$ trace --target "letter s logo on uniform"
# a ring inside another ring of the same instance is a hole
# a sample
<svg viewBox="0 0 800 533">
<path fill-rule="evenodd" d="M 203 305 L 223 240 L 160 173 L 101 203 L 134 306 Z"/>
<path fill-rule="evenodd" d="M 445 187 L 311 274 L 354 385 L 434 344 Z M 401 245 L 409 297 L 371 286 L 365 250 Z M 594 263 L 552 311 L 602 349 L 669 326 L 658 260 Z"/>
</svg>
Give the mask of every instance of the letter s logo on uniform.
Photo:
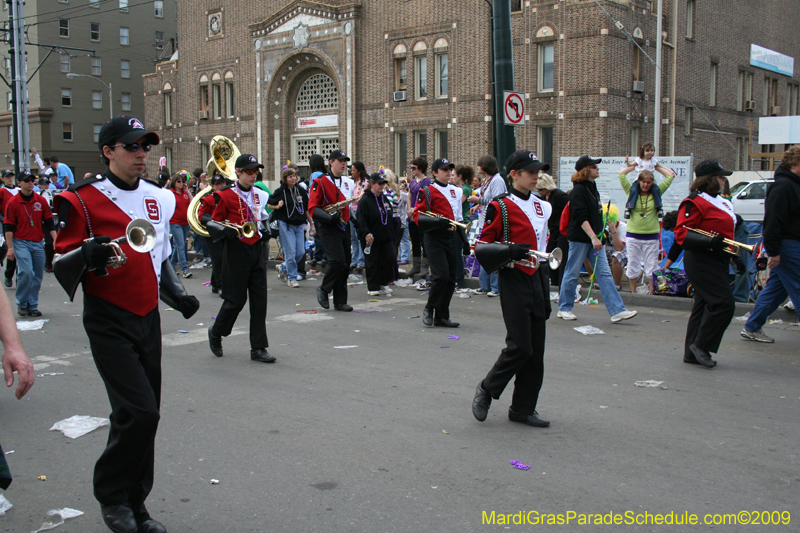
<svg viewBox="0 0 800 533">
<path fill-rule="evenodd" d="M 543 211 L 541 205 L 537 202 L 535 203 L 534 203 L 536 214 L 539 216 L 543 216 Z"/>
<path fill-rule="evenodd" d="M 451 197 L 455 199 L 456 197 L 455 191 L 451 189 L 450 191 Z"/>
<path fill-rule="evenodd" d="M 160 205 L 156 199 L 151 197 L 149 197 L 144 199 L 144 207 L 148 218 L 153 222 L 157 223 L 161 221 L 161 216 Z"/>
</svg>

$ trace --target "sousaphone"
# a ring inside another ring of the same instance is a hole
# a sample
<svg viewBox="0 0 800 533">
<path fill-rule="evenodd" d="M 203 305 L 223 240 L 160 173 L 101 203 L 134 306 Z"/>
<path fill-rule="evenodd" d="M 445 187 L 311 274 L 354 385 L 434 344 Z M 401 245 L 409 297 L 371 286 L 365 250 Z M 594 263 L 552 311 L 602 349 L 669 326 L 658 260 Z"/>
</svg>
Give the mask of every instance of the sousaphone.
<svg viewBox="0 0 800 533">
<path fill-rule="evenodd" d="M 216 175 L 221 175 L 230 181 L 235 179 L 235 163 L 241 153 L 233 141 L 221 135 L 213 136 L 209 146 L 211 155 L 206 168 L 209 179 Z M 198 217 L 198 213 L 201 202 L 206 195 L 213 193 L 213 188 L 209 186 L 194 196 L 188 208 L 187 218 L 192 231 L 203 237 L 209 237 L 209 233 Z"/>
</svg>

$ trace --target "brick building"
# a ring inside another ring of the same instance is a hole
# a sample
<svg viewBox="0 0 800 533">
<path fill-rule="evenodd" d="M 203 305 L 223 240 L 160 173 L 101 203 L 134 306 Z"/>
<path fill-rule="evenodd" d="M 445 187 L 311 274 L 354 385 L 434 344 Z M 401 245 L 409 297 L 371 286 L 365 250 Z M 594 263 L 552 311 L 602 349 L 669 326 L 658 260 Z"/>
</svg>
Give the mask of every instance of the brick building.
<svg viewBox="0 0 800 533">
<path fill-rule="evenodd" d="M 55 156 L 72 168 L 78 179 L 86 172 L 96 172 L 103 169 L 97 147 L 97 137 L 100 128 L 111 114 L 129 113 L 144 116 L 142 76 L 152 71 L 154 66 L 161 58 L 170 56 L 176 34 L 176 0 L 158 0 L 151 2 L 137 2 L 126 0 L 26 0 L 24 11 L 28 39 L 27 52 L 29 127 L 30 144 L 44 157 Z M 13 138 L 10 88 L 4 88 L 8 110 L 0 114 L 0 154 L 2 167 L 13 167 Z M 10 60 L 4 55 L 4 78 L 10 81 Z M 2 1 L 2 18 L 8 18 L 8 5 Z M 38 172 L 36 165 L 31 161 L 32 170 Z M 31 42 L 49 46 L 37 47 Z"/>
<path fill-rule="evenodd" d="M 158 64 L 155 72 L 145 76 L 146 124 L 159 127 L 164 144 L 155 151 L 166 156 L 172 170 L 198 167 L 208 161 L 208 141 L 217 134 L 232 138 L 242 152 L 255 153 L 266 166 L 266 179 L 274 179 L 287 158 L 304 167 L 308 156 L 338 146 L 373 169 L 383 164 L 402 173 L 411 159 L 419 154 L 472 164 L 492 148 L 491 53 L 491 7 L 481 0 L 276 0 L 221 2 L 197 0 L 178 4 L 180 59 Z M 656 68 L 646 56 L 656 58 L 656 0 L 511 0 L 516 90 L 526 93 L 526 125 L 516 129 L 518 146 L 532 149 L 545 161 L 562 156 L 634 154 L 642 142 L 653 139 Z M 800 55 L 800 45 L 789 28 L 800 8 L 796 0 L 677 0 L 677 33 L 673 31 L 673 0 L 664 0 L 661 153 L 718 158 L 727 168 L 748 169 L 747 140 L 750 119 L 772 114 L 797 114 L 800 79 L 751 65 L 751 45 L 755 44 L 792 58 Z M 677 72 L 673 78 L 673 54 L 677 54 Z"/>
</svg>

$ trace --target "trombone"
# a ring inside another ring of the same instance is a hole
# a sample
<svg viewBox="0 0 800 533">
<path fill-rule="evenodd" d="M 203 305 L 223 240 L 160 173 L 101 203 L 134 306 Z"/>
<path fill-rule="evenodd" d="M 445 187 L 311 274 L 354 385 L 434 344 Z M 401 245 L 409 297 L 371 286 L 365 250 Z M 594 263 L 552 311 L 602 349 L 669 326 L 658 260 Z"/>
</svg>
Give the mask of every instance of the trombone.
<svg viewBox="0 0 800 533">
<path fill-rule="evenodd" d="M 751 253 L 752 253 L 755 247 L 754 245 L 749 245 L 725 238 L 724 238 L 722 242 L 728 246 L 724 251 L 732 255 L 737 256 L 739 255 L 741 248 Z M 690 231 L 712 238 L 718 236 L 707 231 L 693 228 L 686 228 Z"/>
<path fill-rule="evenodd" d="M 452 226 L 462 228 L 465 233 L 469 233 L 469 231 L 472 221 L 465 224 L 455 221 L 444 216 L 430 211 L 420 211 L 419 215 L 423 215 L 435 218 L 447 220 Z"/>
</svg>

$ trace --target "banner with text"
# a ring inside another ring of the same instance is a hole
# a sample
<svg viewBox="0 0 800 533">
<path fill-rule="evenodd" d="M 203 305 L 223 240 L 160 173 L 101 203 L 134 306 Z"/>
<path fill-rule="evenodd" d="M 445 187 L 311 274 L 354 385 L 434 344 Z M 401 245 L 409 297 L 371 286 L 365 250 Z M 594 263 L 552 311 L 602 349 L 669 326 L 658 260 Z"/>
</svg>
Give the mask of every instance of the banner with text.
<svg viewBox="0 0 800 533">
<path fill-rule="evenodd" d="M 664 166 L 672 169 L 676 172 L 676 176 L 666 193 L 662 196 L 664 212 L 675 210 L 679 207 L 681 201 L 688 196 L 690 186 L 694 178 L 693 171 L 693 155 L 684 157 L 657 157 L 658 161 Z M 617 206 L 622 214 L 627 198 L 618 177 L 619 171 L 625 167 L 624 156 L 621 157 L 602 157 L 602 161 L 599 165 L 600 175 L 595 181 L 604 206 L 610 198 L 612 204 Z M 575 172 L 575 164 L 580 157 L 559 157 L 559 181 L 558 185 L 561 190 L 568 191 L 572 189 L 571 177 Z M 637 179 L 638 175 L 635 170 L 628 173 L 628 179 L 632 182 Z M 665 177 L 656 171 L 655 176 L 656 183 L 661 183 Z"/>
</svg>

